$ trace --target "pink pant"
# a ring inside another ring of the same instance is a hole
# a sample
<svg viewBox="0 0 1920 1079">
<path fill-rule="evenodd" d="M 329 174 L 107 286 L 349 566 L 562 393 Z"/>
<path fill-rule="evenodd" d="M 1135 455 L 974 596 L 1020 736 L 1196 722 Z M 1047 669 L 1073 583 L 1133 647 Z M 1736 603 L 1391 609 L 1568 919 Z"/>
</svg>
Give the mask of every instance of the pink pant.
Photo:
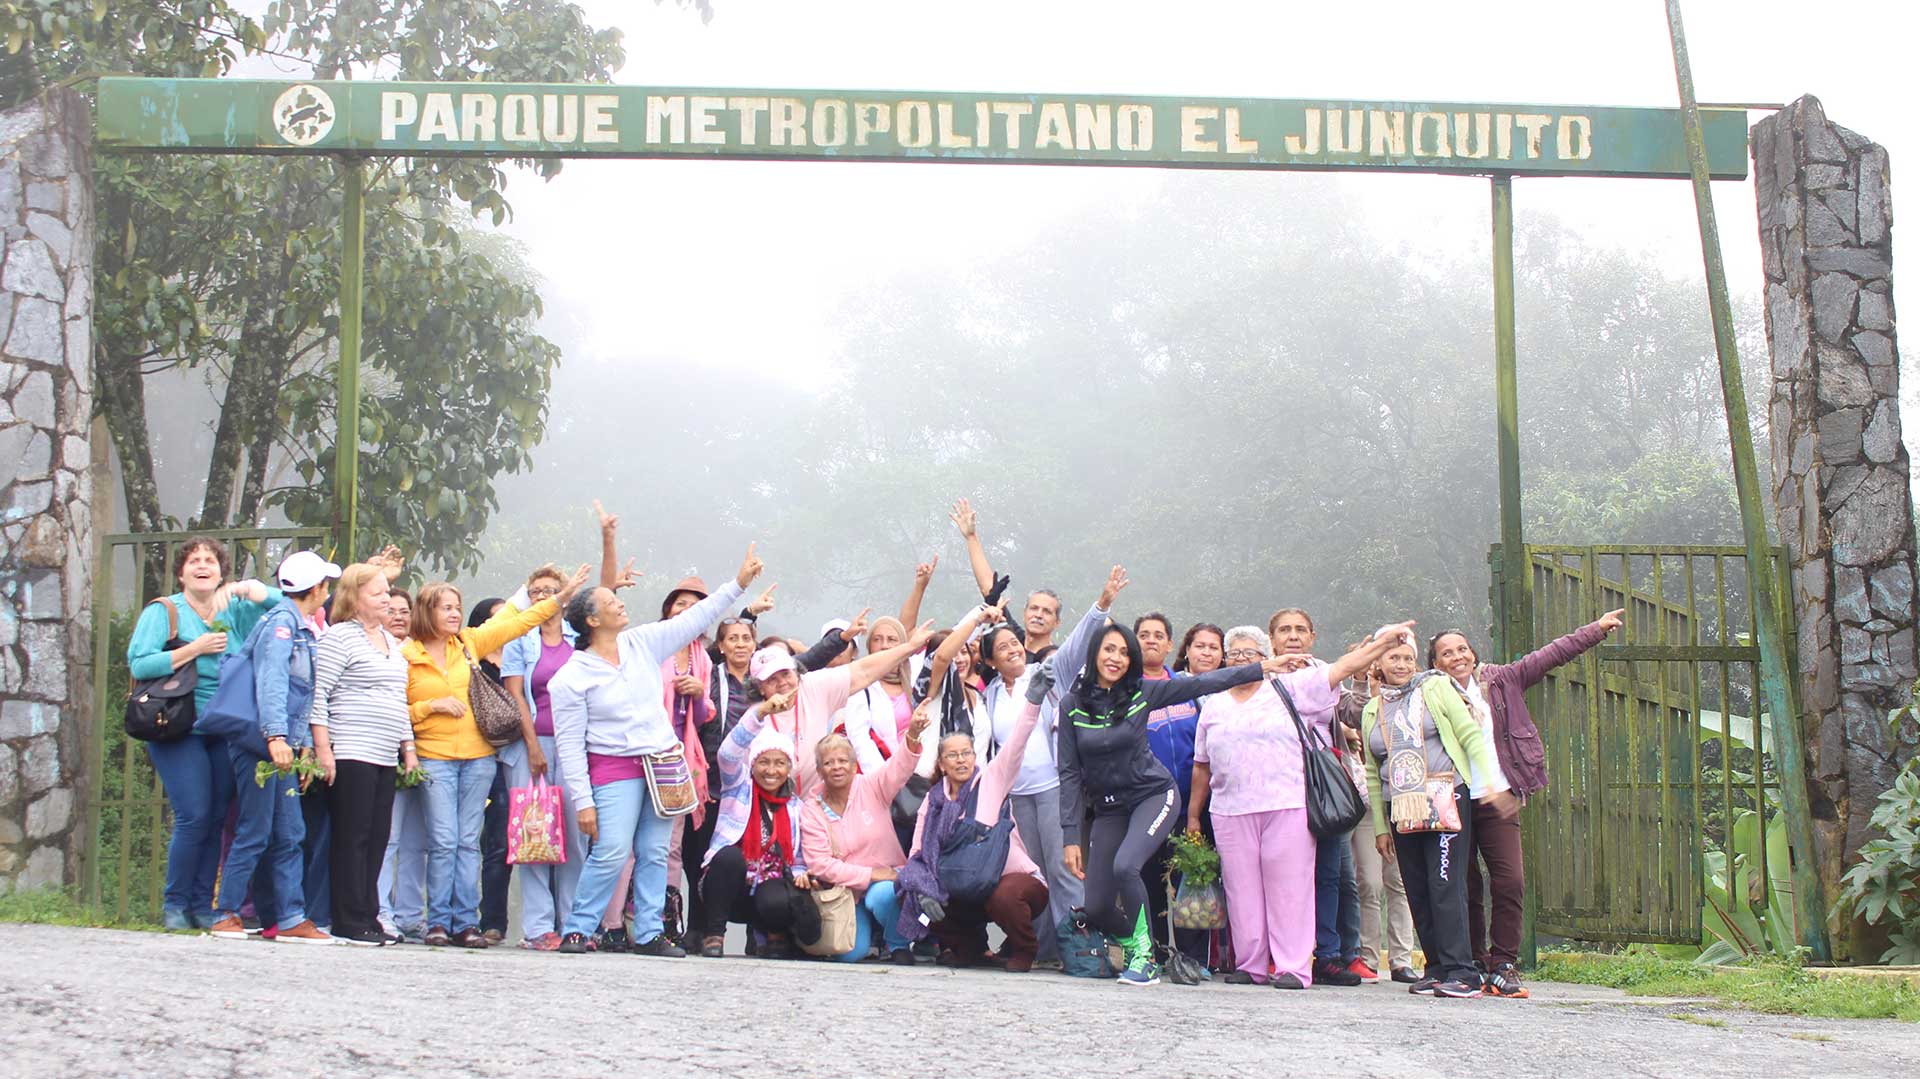
<svg viewBox="0 0 1920 1079">
<path fill-rule="evenodd" d="M 1316 844 L 1308 828 L 1305 808 L 1236 815 L 1214 815 L 1212 819 L 1231 922 L 1234 957 L 1239 969 L 1263 984 L 1270 973 L 1292 973 L 1305 985 L 1310 985 L 1315 932 L 1315 902 L 1314 883 Z"/>
</svg>

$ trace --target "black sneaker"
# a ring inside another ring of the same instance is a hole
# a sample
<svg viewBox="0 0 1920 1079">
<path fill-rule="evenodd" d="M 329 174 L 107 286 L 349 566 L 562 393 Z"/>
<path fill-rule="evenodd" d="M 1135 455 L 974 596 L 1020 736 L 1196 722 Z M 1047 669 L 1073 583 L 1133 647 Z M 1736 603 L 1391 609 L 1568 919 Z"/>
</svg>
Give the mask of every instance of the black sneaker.
<svg viewBox="0 0 1920 1079">
<path fill-rule="evenodd" d="M 1312 972 L 1315 984 L 1343 987 L 1356 987 L 1362 983 L 1361 977 L 1348 969 L 1346 965 L 1332 959 L 1320 959 L 1315 962 Z"/>
<path fill-rule="evenodd" d="M 1421 976 L 1409 967 L 1397 966 L 1391 969 L 1390 977 L 1393 982 L 1404 984 L 1414 984 L 1421 980 Z"/>
<path fill-rule="evenodd" d="M 1295 975 L 1290 972 L 1279 972 L 1273 976 L 1270 983 L 1274 988 L 1284 990 L 1302 990 L 1306 988 L 1303 982 Z"/>
<path fill-rule="evenodd" d="M 622 953 L 632 950 L 632 944 L 625 926 L 618 926 L 609 929 L 605 929 L 596 934 L 597 951 L 604 953 Z"/>
<path fill-rule="evenodd" d="M 643 943 L 631 945 L 628 950 L 635 955 L 648 957 L 671 958 L 683 958 L 687 954 L 684 949 L 662 935 Z"/>
<path fill-rule="evenodd" d="M 1436 983 L 1432 990 L 1433 996 L 1457 999 L 1469 999 L 1478 998 L 1483 995 L 1481 986 L 1456 978 Z"/>
<path fill-rule="evenodd" d="M 1423 995 L 1430 996 L 1434 995 L 1440 979 L 1432 977 L 1421 977 L 1409 986 L 1409 993 L 1416 995 Z"/>
<path fill-rule="evenodd" d="M 1225 974 L 1222 979 L 1223 983 L 1229 985 L 1247 985 L 1256 984 L 1251 974 L 1240 970 L 1234 970 Z"/>
<path fill-rule="evenodd" d="M 917 961 L 911 949 L 907 948 L 893 949 L 890 954 L 890 959 L 893 965 L 902 966 L 914 966 Z"/>
<path fill-rule="evenodd" d="M 389 943 L 388 935 L 383 931 L 375 928 L 350 932 L 343 934 L 335 934 L 335 939 L 344 944 L 352 946 L 369 947 L 380 947 Z"/>
<path fill-rule="evenodd" d="M 1492 972 L 1483 980 L 1483 993 L 1489 996 L 1517 999 L 1529 998 L 1530 993 L 1524 985 L 1519 972 L 1512 963 L 1504 963 L 1496 966 Z"/>
<path fill-rule="evenodd" d="M 575 932 L 571 932 L 564 935 L 558 947 L 557 951 L 568 954 L 584 954 L 589 951 L 588 940 L 585 934 Z"/>
</svg>

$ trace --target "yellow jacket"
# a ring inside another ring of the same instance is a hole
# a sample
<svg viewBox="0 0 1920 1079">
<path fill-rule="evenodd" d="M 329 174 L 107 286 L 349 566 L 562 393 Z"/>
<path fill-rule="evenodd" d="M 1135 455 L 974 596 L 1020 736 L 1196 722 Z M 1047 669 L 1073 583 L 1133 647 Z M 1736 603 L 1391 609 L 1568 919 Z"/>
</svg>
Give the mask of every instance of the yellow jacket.
<svg viewBox="0 0 1920 1079">
<path fill-rule="evenodd" d="M 418 757 L 430 759 L 465 760 L 490 757 L 496 750 L 478 731 L 471 709 L 459 716 L 430 713 L 431 701 L 451 696 L 467 704 L 472 670 L 460 645 L 463 641 L 476 660 L 500 649 L 550 619 L 558 609 L 557 600 L 548 597 L 522 613 L 507 603 L 482 626 L 464 629 L 446 644 L 446 667 L 438 666 L 419 640 L 410 639 L 401 648 L 408 670 L 407 695 Z"/>
</svg>

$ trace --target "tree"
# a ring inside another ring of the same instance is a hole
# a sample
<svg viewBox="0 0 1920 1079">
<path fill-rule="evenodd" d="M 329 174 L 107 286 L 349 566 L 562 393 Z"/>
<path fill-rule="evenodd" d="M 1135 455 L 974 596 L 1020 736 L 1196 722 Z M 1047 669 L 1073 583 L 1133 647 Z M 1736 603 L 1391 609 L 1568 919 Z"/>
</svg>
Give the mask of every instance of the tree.
<svg viewBox="0 0 1920 1079">
<path fill-rule="evenodd" d="M 102 156 L 98 167 L 95 356 L 99 404 L 123 466 L 129 521 L 136 530 L 163 529 L 147 427 L 143 375 L 178 366 L 202 368 L 225 387 L 195 527 L 255 523 L 276 507 L 303 525 L 332 521 L 333 387 L 327 373 L 336 350 L 340 187 L 333 163 L 313 158 Z M 509 216 L 507 161 L 442 160 L 386 161 L 373 170 L 367 193 L 367 303 L 363 356 L 370 399 L 363 408 L 360 441 L 375 448 L 362 471 L 366 500 L 356 549 L 393 538 L 453 571 L 477 564 L 477 539 L 493 510 L 492 477 L 523 466 L 543 430 L 546 390 L 558 351 L 534 330 L 540 311 L 536 281 L 510 250 L 474 243 L 459 221 L 485 213 L 497 224 Z M 316 79 L 372 74 L 396 78 L 574 82 L 607 80 L 623 60 L 618 31 L 593 29 L 578 8 L 561 0 L 405 0 L 401 2 L 280 0 L 256 24 L 217 0 L 173 0 L 136 11 L 69 0 L 31 0 L 0 13 L 18 88 L 103 69 L 155 75 L 220 74 L 247 48 L 310 64 Z M 290 453 L 301 483 L 275 485 L 269 478 L 274 461 Z M 560 161 L 529 163 L 544 178 L 557 174 Z"/>
</svg>

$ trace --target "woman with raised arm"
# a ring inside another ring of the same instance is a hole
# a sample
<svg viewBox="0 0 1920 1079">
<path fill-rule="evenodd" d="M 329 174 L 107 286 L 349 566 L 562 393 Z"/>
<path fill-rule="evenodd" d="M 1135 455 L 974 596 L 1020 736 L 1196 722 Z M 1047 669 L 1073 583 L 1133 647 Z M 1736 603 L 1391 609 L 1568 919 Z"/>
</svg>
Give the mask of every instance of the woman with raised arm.
<svg viewBox="0 0 1920 1079">
<path fill-rule="evenodd" d="M 130 677 L 139 680 L 161 678 L 191 663 L 197 679 L 194 692 L 195 715 L 206 708 L 217 688 L 221 658 L 243 644 L 254 625 L 282 596 L 257 580 L 222 584 L 232 565 L 226 545 L 211 537 L 191 537 L 174 552 L 172 569 L 182 590 L 168 597 L 151 601 L 142 611 L 129 638 L 127 658 Z M 193 732 L 174 741 L 144 743 L 173 813 L 162 903 L 162 926 L 173 930 L 206 929 L 214 925 L 214 888 L 221 861 L 221 833 L 235 790 L 225 739 Z"/>
<path fill-rule="evenodd" d="M 1387 626 L 1375 635 L 1393 639 L 1375 667 L 1380 694 L 1366 705 L 1361 725 L 1376 844 L 1383 857 L 1397 857 L 1426 966 L 1425 976 L 1409 988 L 1411 993 L 1458 998 L 1480 997 L 1482 990 L 1468 935 L 1464 860 L 1471 845 L 1475 811 L 1464 803 L 1496 773 L 1494 748 L 1449 678 L 1438 671 L 1418 669 L 1411 630 Z M 1491 813 L 1513 814 L 1514 798 L 1508 791 L 1486 791 L 1479 800 Z"/>
<path fill-rule="evenodd" d="M 1283 989 L 1304 989 L 1314 981 L 1316 843 L 1307 826 L 1303 744 L 1293 717 L 1335 705 L 1342 681 L 1367 669 L 1392 642 L 1384 638 L 1329 665 L 1310 666 L 1263 681 L 1245 683 L 1208 699 L 1196 729 L 1187 829 L 1200 832 L 1204 815 L 1210 811 L 1229 908 L 1236 970 L 1226 976 L 1228 984 L 1270 984 Z M 1225 663 L 1258 663 L 1272 656 L 1268 636 L 1256 626 L 1239 626 L 1225 633 Z"/>
<path fill-rule="evenodd" d="M 1157 681 L 1142 681 L 1143 659 L 1138 641 L 1126 626 L 1115 622 L 1098 637 L 1093 654 L 1063 701 L 1059 745 L 1065 859 L 1068 869 L 1085 880 L 1087 920 L 1097 928 L 1125 942 L 1126 967 L 1118 980 L 1124 985 L 1156 985 L 1160 978 L 1146 915 L 1148 899 L 1141 869 L 1181 820 L 1179 791 L 1171 775 L 1149 747 L 1146 723 L 1150 711 L 1258 680 L 1264 671 L 1260 663 L 1230 666 L 1196 677 Z M 1112 568 L 1106 594 L 1115 594 L 1128 583 L 1123 566 Z M 1278 674 L 1278 660 L 1266 660 L 1266 665 Z M 1093 819 L 1084 836 L 1081 822 L 1089 816 Z"/>
<path fill-rule="evenodd" d="M 760 706 L 756 709 L 774 728 L 795 739 L 796 747 L 813 745 L 833 730 L 836 715 L 844 709 L 851 695 L 863 691 L 922 648 L 933 632 L 930 621 L 919 626 L 902 642 L 844 665 L 804 672 L 788 649 L 780 645 L 765 647 L 755 653 L 748 666 Z M 809 793 L 816 780 L 816 761 L 803 749 L 796 764 L 796 791 Z"/>
<path fill-rule="evenodd" d="M 1546 785 L 1545 758 L 1537 728 L 1525 702 L 1524 692 L 1543 679 L 1550 670 L 1573 660 L 1599 644 L 1623 623 L 1625 611 L 1621 608 L 1508 664 L 1481 664 L 1464 631 L 1446 630 L 1430 639 L 1426 663 L 1449 676 L 1495 752 L 1494 767 L 1470 792 L 1477 800 L 1492 792 L 1512 791 L 1522 803 Z M 1521 830 L 1517 813 L 1502 813 L 1475 800 L 1467 862 L 1466 885 L 1469 940 L 1488 994 L 1521 999 L 1529 995 L 1517 968 L 1524 909 L 1525 883 Z M 1482 896 L 1481 861 L 1485 862 L 1491 913 L 1490 926 Z"/>
<path fill-rule="evenodd" d="M 898 930 L 899 899 L 895 883 L 906 858 L 892 826 L 891 806 L 924 755 L 922 738 L 932 722 L 936 706 L 931 700 L 920 703 L 905 733 L 903 751 L 892 756 L 878 773 L 860 774 L 850 742 L 842 735 L 829 735 L 818 742 L 814 750 L 821 786 L 802 805 L 801 827 L 802 847 L 810 877 L 821 885 L 848 887 L 858 896 L 859 909 L 854 947 L 837 957 L 842 962 L 858 962 L 866 957 L 877 932 L 868 925 L 871 919 L 894 964 L 914 965 L 910 943 Z M 719 955 L 721 938 L 708 935 L 702 954 Z"/>
<path fill-rule="evenodd" d="M 423 788 L 425 827 L 429 839 L 427 944 L 483 948 L 489 945 L 479 926 L 480 833 L 496 767 L 494 747 L 480 733 L 469 707 L 469 687 L 480 659 L 543 623 L 587 580 L 590 570 L 584 563 L 557 595 L 518 612 L 504 605 L 496 616 L 479 627 L 465 628 L 460 590 L 445 581 L 432 582 L 420 589 L 415 606 L 412 638 L 401 647 L 408 666 L 407 694 L 417 753 L 430 782 Z"/>
<path fill-rule="evenodd" d="M 1025 703 L 1003 752 L 982 768 L 969 735 L 958 733 L 940 739 L 936 781 L 920 810 L 910 856 L 897 884 L 903 896 L 896 931 L 910 939 L 919 940 L 931 932 L 941 943 L 944 963 L 959 968 L 991 961 L 1016 974 L 1031 970 L 1039 947 L 1033 926 L 1049 905 L 1047 884 L 1019 838 L 1016 821 L 998 881 L 983 901 L 967 901 L 951 894 L 948 876 L 943 876 L 943 858 L 955 838 L 1001 822 L 1029 740 L 1039 719 L 1041 704 L 1052 688 L 1052 666 L 1039 665 L 1025 688 Z M 986 928 L 990 921 L 1006 935 L 1000 956 L 989 961 Z"/>
<path fill-rule="evenodd" d="M 661 665 L 700 636 L 761 572 L 762 563 L 750 545 L 734 580 L 671 619 L 631 627 L 625 604 L 606 585 L 577 594 L 567 606 L 566 619 L 576 634 L 580 650 L 548 685 L 555 718 L 556 750 L 581 830 L 593 844 L 580 877 L 559 952 L 586 952 L 588 935 L 599 925 L 629 854 L 636 859 L 631 885 L 636 904 L 633 953 L 676 958 L 686 953 L 661 933 L 669 839 L 674 818 L 662 815 L 653 802 L 647 775 L 648 758 L 677 749 L 681 744 L 664 705 Z"/>
</svg>

